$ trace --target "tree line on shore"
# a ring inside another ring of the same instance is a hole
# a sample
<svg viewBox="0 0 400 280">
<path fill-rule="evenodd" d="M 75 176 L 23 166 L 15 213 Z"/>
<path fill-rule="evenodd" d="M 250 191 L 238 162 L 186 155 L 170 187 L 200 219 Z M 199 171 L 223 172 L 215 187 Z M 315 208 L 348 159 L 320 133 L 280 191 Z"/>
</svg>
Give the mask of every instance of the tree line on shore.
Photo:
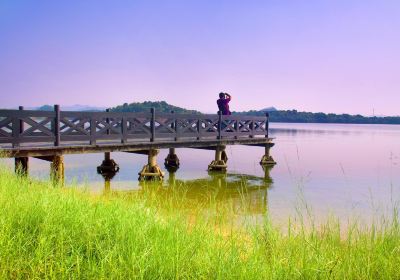
<svg viewBox="0 0 400 280">
<path fill-rule="evenodd" d="M 380 117 L 375 116 L 369 117 L 364 116 L 360 115 L 340 114 L 334 114 L 330 113 L 328 114 L 320 112 L 316 113 L 308 112 L 300 112 L 296 110 L 277 110 L 268 112 L 271 122 L 277 122 L 300 123 L 341 123 L 364 124 L 400 124 L 400 116 Z M 259 116 L 267 114 L 265 111 L 261 111 L 251 110 L 252 111 L 236 112 L 233 114 Z"/>
<path fill-rule="evenodd" d="M 300 112 L 296 110 L 277 110 L 273 108 L 270 110 L 254 110 L 237 112 L 237 111 L 232 112 L 235 115 L 243 115 L 260 116 L 265 115 L 268 111 L 271 122 L 305 123 L 341 123 L 364 124 L 400 124 L 400 116 L 389 116 L 383 117 L 342 114 L 325 113 L 319 112 L 315 113 L 311 112 Z M 154 107 L 157 112 L 168 113 L 172 111 L 178 113 L 201 114 L 199 111 L 187 109 L 169 104 L 164 101 L 147 101 L 141 102 L 126 103 L 109 109 L 114 112 L 147 112 Z M 53 106 L 45 105 L 37 109 L 41 110 L 53 110 Z"/>
<path fill-rule="evenodd" d="M 366 124 L 400 124 L 400 116 L 386 117 L 376 117 L 378 116 L 368 117 L 359 115 L 323 113 L 321 112 L 316 113 L 308 112 L 300 112 L 296 110 L 277 110 L 272 107 L 272 111 L 268 111 L 271 122 L 307 123 L 343 123 Z M 150 108 L 155 108 L 157 112 L 167 113 L 173 111 L 176 113 L 190 113 L 201 114 L 199 111 L 187 109 L 171 105 L 164 101 L 154 102 L 146 101 L 141 103 L 139 102 L 127 104 L 127 103 L 113 108 L 110 110 L 118 112 L 146 112 L 150 110 Z M 233 112 L 233 114 L 242 115 L 262 116 L 266 114 L 266 110 L 251 110 L 249 111 Z"/>
</svg>

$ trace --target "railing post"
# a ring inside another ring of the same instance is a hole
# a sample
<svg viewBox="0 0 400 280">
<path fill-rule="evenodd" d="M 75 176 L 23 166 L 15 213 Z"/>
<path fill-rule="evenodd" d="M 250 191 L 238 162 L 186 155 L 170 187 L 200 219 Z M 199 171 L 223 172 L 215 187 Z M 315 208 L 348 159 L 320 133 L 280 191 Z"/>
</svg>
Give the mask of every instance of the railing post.
<svg viewBox="0 0 400 280">
<path fill-rule="evenodd" d="M 29 158 L 27 157 L 16 157 L 14 161 L 15 161 L 15 172 L 24 176 L 27 176 L 28 174 Z M 24 122 L 22 118 L 19 118 L 19 130 L 18 137 L 22 136 L 21 135 L 24 131 Z M 19 111 L 23 111 L 24 109 L 24 107 L 23 106 L 19 106 Z M 17 129 L 17 128 L 18 127 L 14 128 Z M 14 148 L 14 143 L 13 146 Z"/>
<path fill-rule="evenodd" d="M 197 140 L 200 140 L 201 138 L 201 119 L 198 119 L 197 122 L 197 131 L 198 135 Z"/>
<path fill-rule="evenodd" d="M 222 137 L 221 138 L 222 131 L 222 111 L 218 111 L 218 137 L 216 138 L 221 139 Z"/>
<path fill-rule="evenodd" d="M 105 115 L 107 115 L 106 119 L 106 123 L 109 125 L 110 124 L 110 120 L 108 116 L 108 114 Z M 107 128 L 106 133 L 108 135 L 110 135 L 110 130 L 111 129 Z M 106 110 L 106 113 L 109 113 L 110 111 L 110 110 L 108 107 Z"/>
<path fill-rule="evenodd" d="M 173 121 L 171 123 L 171 127 L 174 131 L 175 130 L 175 126 L 174 111 L 172 110 L 169 112 L 171 113 L 173 117 L 172 118 Z"/>
<path fill-rule="evenodd" d="M 249 138 L 254 138 L 254 120 L 251 120 L 249 127 L 250 133 Z"/>
<path fill-rule="evenodd" d="M 127 126 L 127 118 L 123 116 L 121 120 L 121 143 L 124 144 L 127 142 L 128 127 Z"/>
<path fill-rule="evenodd" d="M 239 129 L 239 121 L 237 115 L 236 118 L 234 121 L 234 129 L 233 129 L 235 134 L 234 138 L 237 139 L 238 139 Z"/>
<path fill-rule="evenodd" d="M 269 114 L 270 113 L 266 112 L 266 126 L 265 130 L 266 128 L 265 134 L 265 138 L 269 138 Z"/>
<path fill-rule="evenodd" d="M 20 127 L 19 129 L 20 124 L 19 117 L 14 117 L 12 121 L 12 130 L 13 142 L 12 144 L 13 148 L 18 147 L 19 147 L 20 142 L 19 144 Z"/>
<path fill-rule="evenodd" d="M 154 142 L 155 138 L 155 108 L 151 108 L 151 121 L 150 125 L 151 131 L 151 136 L 150 141 L 153 142 Z"/>
<path fill-rule="evenodd" d="M 172 109 L 170 112 L 172 115 L 172 120 L 171 127 L 175 134 L 174 139 L 176 142 L 178 138 L 177 135 L 177 121 L 175 117 L 174 112 Z"/>
<path fill-rule="evenodd" d="M 23 131 L 23 123 L 24 123 L 22 119 L 18 117 L 15 117 L 12 122 L 12 127 L 13 145 L 12 143 L 13 148 L 15 147 L 19 147 L 20 143 L 20 136 Z M 23 106 L 19 106 L 19 110 L 23 111 Z"/>
<path fill-rule="evenodd" d="M 55 139 L 54 144 L 55 146 L 59 146 L 60 144 L 60 106 L 58 105 L 54 105 L 55 118 L 54 123 L 54 133 Z"/>
<path fill-rule="evenodd" d="M 93 115 L 92 115 L 90 119 L 90 145 L 95 145 L 96 143 L 96 120 Z"/>
<path fill-rule="evenodd" d="M 20 143 L 20 139 L 19 139 L 21 134 L 24 130 L 23 124 L 25 123 L 23 121 L 21 117 L 16 116 L 18 117 L 14 117 L 12 121 L 12 138 L 13 136 L 12 144 L 12 148 L 19 147 Z M 19 110 L 21 111 L 25 108 L 23 106 L 19 106 Z"/>
<path fill-rule="evenodd" d="M 175 116 L 175 123 L 174 121 L 175 130 L 176 134 L 175 141 L 178 141 L 179 135 L 178 137 L 179 133 L 179 129 L 178 120 Z"/>
<path fill-rule="evenodd" d="M 20 134 L 22 134 L 24 131 L 24 122 L 21 118 L 19 121 L 20 124 L 19 127 L 20 125 L 19 130 Z M 24 110 L 24 107 L 23 106 L 19 106 L 19 110 L 22 111 Z"/>
</svg>

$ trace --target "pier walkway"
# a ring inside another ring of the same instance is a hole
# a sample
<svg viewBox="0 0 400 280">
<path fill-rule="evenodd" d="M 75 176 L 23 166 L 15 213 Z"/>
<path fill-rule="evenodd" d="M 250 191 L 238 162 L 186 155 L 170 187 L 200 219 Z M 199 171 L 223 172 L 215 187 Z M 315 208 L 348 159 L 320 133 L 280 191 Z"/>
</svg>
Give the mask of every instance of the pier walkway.
<svg viewBox="0 0 400 280">
<path fill-rule="evenodd" d="M 165 161 L 166 168 L 177 169 L 179 165 L 179 159 L 175 152 L 175 148 L 191 148 L 215 150 L 215 158 L 207 168 L 211 171 L 226 171 L 227 161 L 225 150 L 226 145 L 248 145 L 265 147 L 265 152 L 260 162 L 263 165 L 274 165 L 274 161 L 270 155 L 269 150 L 274 144 L 268 134 L 269 119 L 267 114 L 261 117 L 236 115 L 224 116 L 220 114 L 191 114 L 159 113 L 152 109 L 148 112 L 141 113 L 121 112 L 83 112 L 61 111 L 59 106 L 55 105 L 53 111 L 45 111 L 23 110 L 23 106 L 16 110 L 0 110 L 0 150 L 1 156 L 15 158 L 16 171 L 24 174 L 28 173 L 29 157 L 39 158 L 51 162 L 51 173 L 54 180 L 63 183 L 64 175 L 64 167 L 63 154 L 105 153 L 105 159 L 98 169 L 99 173 L 106 175 L 118 171 L 118 166 L 110 157 L 110 152 L 124 152 L 144 154 L 148 156 L 148 163 L 139 173 L 139 179 L 144 180 L 162 179 L 164 174 L 157 163 L 157 154 L 160 149 L 169 149 L 169 153 Z"/>
</svg>

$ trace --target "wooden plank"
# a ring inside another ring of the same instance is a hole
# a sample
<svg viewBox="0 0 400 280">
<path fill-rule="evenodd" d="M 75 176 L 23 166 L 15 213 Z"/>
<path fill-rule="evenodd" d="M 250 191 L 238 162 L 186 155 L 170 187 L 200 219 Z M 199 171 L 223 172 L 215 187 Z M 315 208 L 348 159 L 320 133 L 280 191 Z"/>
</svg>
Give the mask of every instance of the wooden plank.
<svg viewBox="0 0 400 280">
<path fill-rule="evenodd" d="M 176 135 L 176 133 L 161 133 L 157 132 L 157 134 L 156 132 L 157 138 L 168 138 L 175 139 Z"/>
<path fill-rule="evenodd" d="M 53 136 L 22 136 L 24 137 L 20 137 L 18 140 L 19 143 L 30 143 L 47 142 L 53 142 L 55 141 L 55 137 Z"/>
<path fill-rule="evenodd" d="M 127 135 L 127 139 L 135 140 L 139 140 L 143 139 L 150 140 L 150 134 L 144 133 L 133 133 L 135 134 L 128 133 Z"/>
<path fill-rule="evenodd" d="M 222 145 L 252 145 L 265 147 L 266 144 L 270 145 L 272 138 L 256 137 L 254 138 L 230 139 L 224 139 L 219 140 L 215 139 L 208 139 L 185 141 L 172 141 L 137 143 L 115 144 L 117 143 L 109 144 L 86 145 L 66 146 L 60 146 L 56 147 L 52 146 L 38 147 L 33 148 L 24 146 L 14 149 L 13 148 L 3 149 L 5 153 L 4 157 L 48 156 L 58 154 L 73 154 L 88 153 L 121 152 L 142 150 L 157 149 L 182 148 L 207 147 Z"/>
<path fill-rule="evenodd" d="M 90 141 L 91 138 L 90 135 L 61 135 L 61 137 L 60 138 L 62 142 L 66 142 L 85 141 Z"/>
<path fill-rule="evenodd" d="M 12 137 L 0 137 L 0 143 L 4 144 L 8 144 L 12 143 L 13 139 Z M 1 147 L 0 149 L 1 151 Z"/>
</svg>

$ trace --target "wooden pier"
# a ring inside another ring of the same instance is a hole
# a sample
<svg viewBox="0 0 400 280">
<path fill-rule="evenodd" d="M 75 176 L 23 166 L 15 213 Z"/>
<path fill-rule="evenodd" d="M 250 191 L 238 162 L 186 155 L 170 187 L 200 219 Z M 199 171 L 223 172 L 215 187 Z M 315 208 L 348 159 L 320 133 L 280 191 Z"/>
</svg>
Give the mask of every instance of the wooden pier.
<svg viewBox="0 0 400 280">
<path fill-rule="evenodd" d="M 265 148 L 260 164 L 264 166 L 276 164 L 270 154 L 270 149 L 274 144 L 268 134 L 269 119 L 267 113 L 264 117 L 211 114 L 189 114 L 159 113 L 152 109 L 148 112 L 141 113 L 121 112 L 81 112 L 61 111 L 59 105 L 54 105 L 54 111 L 45 111 L 23 110 L 23 106 L 16 110 L 0 110 L 0 150 L 1 156 L 15 158 L 16 169 L 19 173 L 28 174 L 29 164 L 29 158 L 33 157 L 51 162 L 51 177 L 57 183 L 62 183 L 64 179 L 64 165 L 63 156 L 68 154 L 105 153 L 105 158 L 103 162 L 98 168 L 99 173 L 106 177 L 116 173 L 120 167 L 111 159 L 110 152 L 123 152 L 143 154 L 148 156 L 148 162 L 139 173 L 139 180 L 158 180 L 163 178 L 164 173 L 157 163 L 157 155 L 160 149 L 169 149 L 169 153 L 165 161 L 166 168 L 179 169 L 179 159 L 176 153 L 176 148 L 190 148 L 215 150 L 215 159 L 211 161 L 208 170 L 225 172 L 227 168 L 227 160 L 225 149 L 226 145 L 242 145 L 259 146 Z"/>
</svg>

